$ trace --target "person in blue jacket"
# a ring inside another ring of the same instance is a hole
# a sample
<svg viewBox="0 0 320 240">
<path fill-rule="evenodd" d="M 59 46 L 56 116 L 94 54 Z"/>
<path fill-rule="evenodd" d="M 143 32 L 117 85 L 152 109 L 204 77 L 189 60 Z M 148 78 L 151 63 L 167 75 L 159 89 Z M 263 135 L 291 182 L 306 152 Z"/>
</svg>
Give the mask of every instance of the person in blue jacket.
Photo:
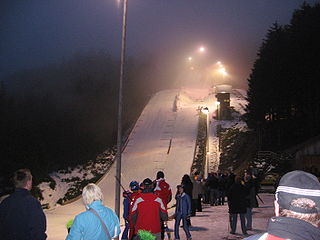
<svg viewBox="0 0 320 240">
<path fill-rule="evenodd" d="M 175 222 L 174 232 L 175 236 L 175 240 L 176 240 L 180 239 L 179 232 L 179 226 L 182 219 L 183 222 L 183 228 L 187 237 L 187 240 L 192 240 L 191 236 L 187 222 L 187 219 L 189 219 L 191 215 L 191 199 L 189 195 L 184 192 L 184 185 L 178 185 L 177 188 L 178 194 L 177 192 L 176 199 Z"/>
<path fill-rule="evenodd" d="M 15 187 L 15 191 L 1 202 L 0 207 L 0 240 L 44 240 L 47 238 L 46 231 L 46 218 L 39 201 L 30 194 L 30 190 L 32 189 L 32 176 L 29 169 L 19 169 L 14 174 L 13 179 Z"/>
<path fill-rule="evenodd" d="M 84 187 L 82 194 L 83 201 L 87 210 L 88 211 L 83 212 L 76 216 L 72 226 L 66 240 L 80 240 L 84 239 L 97 240 L 104 240 L 106 239 L 111 240 L 108 236 L 101 223 L 99 219 L 94 213 L 89 210 L 92 209 L 97 213 L 106 226 L 108 230 L 110 237 L 113 239 L 118 237 L 120 233 L 120 225 L 119 220 L 114 211 L 107 207 L 102 204 L 103 196 L 101 189 L 96 185 L 91 183 Z"/>
</svg>

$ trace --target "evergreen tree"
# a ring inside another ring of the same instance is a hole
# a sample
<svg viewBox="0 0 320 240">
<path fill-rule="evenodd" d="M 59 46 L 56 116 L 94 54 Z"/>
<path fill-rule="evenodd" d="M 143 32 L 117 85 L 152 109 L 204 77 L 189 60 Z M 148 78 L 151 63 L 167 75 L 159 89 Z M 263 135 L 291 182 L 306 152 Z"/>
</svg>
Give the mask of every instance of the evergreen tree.
<svg viewBox="0 0 320 240">
<path fill-rule="evenodd" d="M 280 26 L 276 23 L 270 28 L 262 45 L 259 50 L 257 59 L 254 64 L 251 75 L 248 80 L 248 88 L 247 122 L 249 126 L 261 133 L 261 129 L 264 130 L 263 143 L 264 148 L 273 150 L 282 149 L 320 133 L 320 128 L 319 124 L 320 116 L 320 98 L 318 92 L 319 87 L 320 69 L 319 61 L 320 53 L 320 3 L 313 6 L 304 3 L 301 8 L 295 11 L 292 17 L 290 24 L 285 26 Z"/>
</svg>

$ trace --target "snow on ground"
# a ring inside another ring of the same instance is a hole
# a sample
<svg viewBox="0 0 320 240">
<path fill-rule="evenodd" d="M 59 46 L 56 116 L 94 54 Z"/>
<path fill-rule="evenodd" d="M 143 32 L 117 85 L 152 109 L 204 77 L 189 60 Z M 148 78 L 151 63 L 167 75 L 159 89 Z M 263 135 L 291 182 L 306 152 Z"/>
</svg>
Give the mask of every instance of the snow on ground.
<svg viewBox="0 0 320 240">
<path fill-rule="evenodd" d="M 180 90 L 168 90 L 159 92 L 153 96 L 141 114 L 129 137 L 122 159 L 122 183 L 126 188 L 131 180 L 136 180 L 140 182 L 147 177 L 154 179 L 157 171 L 161 170 L 164 171 L 167 182 L 171 185 L 175 193 L 175 186 L 179 184 L 183 175 L 190 172 L 191 164 L 192 164 L 198 125 L 198 109 L 203 106 L 209 108 L 209 116 L 208 121 L 211 122 L 212 127 L 210 132 L 213 136 L 213 140 L 210 145 L 210 149 L 215 149 L 216 155 L 211 161 L 212 170 L 217 171 L 219 154 L 217 147 L 218 139 L 215 135 L 214 125 L 217 121 L 213 119 L 216 107 L 216 101 L 214 95 L 210 89 L 196 89 L 184 88 Z M 49 240 L 56 240 L 65 239 L 67 232 L 65 226 L 67 221 L 71 219 L 85 209 L 80 199 L 72 203 L 54 208 L 45 211 L 47 217 L 48 225 L 47 232 Z M 193 239 L 203 239 L 203 235 L 208 233 L 204 231 L 212 232 L 212 228 L 224 229 L 227 225 L 225 216 L 220 218 L 211 214 L 221 207 L 207 208 L 201 217 L 197 217 L 192 221 L 196 224 L 199 219 L 199 224 L 200 230 L 195 234 Z M 114 208 L 115 174 L 115 165 L 113 165 L 108 172 L 99 183 L 105 198 L 104 202 L 106 206 Z M 237 111 L 244 106 L 244 102 L 237 104 L 237 101 L 243 101 L 243 94 L 239 91 L 232 95 L 231 103 Z M 223 209 L 223 214 L 227 213 L 227 209 Z M 207 239 L 223 239 L 210 237 Z M 205 228 L 210 230 L 201 230 L 201 228 Z M 215 236 L 214 230 L 212 236 Z M 171 147 L 169 147 L 171 141 Z"/>
<path fill-rule="evenodd" d="M 241 115 L 245 113 L 245 109 L 247 102 L 246 98 L 247 96 L 246 92 L 244 90 L 240 89 L 233 89 L 233 91 L 230 96 L 230 101 L 232 108 L 233 106 L 235 110 L 241 114 Z"/>
<path fill-rule="evenodd" d="M 110 168 L 110 164 L 113 162 L 114 154 L 113 150 L 106 150 L 104 153 L 100 154 L 95 161 L 90 161 L 84 165 L 80 165 L 72 169 L 70 168 L 67 170 L 62 170 L 48 174 L 54 182 L 43 182 L 40 184 L 38 186 L 42 194 L 43 199 L 41 200 L 41 204 L 48 207 L 48 208 L 52 208 L 56 206 L 57 202 L 65 197 L 68 191 L 71 192 L 75 190 L 79 186 L 82 181 L 89 181 L 94 178 L 98 175 L 101 176 Z"/>
<path fill-rule="evenodd" d="M 192 239 L 195 240 L 209 239 L 212 240 L 230 240 L 243 239 L 245 235 L 242 235 L 239 216 L 237 223 L 236 235 L 230 234 L 229 218 L 228 209 L 227 205 L 219 206 L 211 206 L 206 204 L 203 208 L 203 212 L 199 213 L 197 212 L 195 217 L 192 217 L 191 220 L 192 225 L 191 230 Z M 250 235 L 266 231 L 267 223 L 269 218 L 274 215 L 274 210 L 273 206 L 274 196 L 273 194 L 260 194 L 260 196 L 264 202 L 264 203 L 259 202 L 260 206 L 259 208 L 253 208 L 253 230 L 248 232 L 249 236 Z M 182 228 L 180 228 L 180 239 L 186 239 L 185 234 Z M 168 225 L 170 229 L 174 229 L 174 221 L 170 221 Z"/>
</svg>

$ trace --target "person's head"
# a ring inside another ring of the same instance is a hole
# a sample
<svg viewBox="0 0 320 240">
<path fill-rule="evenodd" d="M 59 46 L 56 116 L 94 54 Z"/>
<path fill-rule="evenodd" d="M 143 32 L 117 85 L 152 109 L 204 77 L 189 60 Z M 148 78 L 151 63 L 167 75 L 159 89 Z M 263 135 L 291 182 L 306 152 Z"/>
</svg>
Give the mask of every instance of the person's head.
<svg viewBox="0 0 320 240">
<path fill-rule="evenodd" d="M 235 179 L 235 183 L 240 184 L 242 180 L 243 179 L 239 176 L 236 176 Z"/>
<path fill-rule="evenodd" d="M 182 179 L 182 183 L 184 184 L 188 184 L 191 183 L 191 180 L 189 175 L 187 174 L 185 174 Z"/>
<path fill-rule="evenodd" d="M 89 184 L 83 188 L 82 195 L 83 201 L 86 206 L 87 206 L 94 202 L 95 201 L 102 201 L 103 199 L 103 195 L 101 189 L 95 184 L 91 183 Z"/>
<path fill-rule="evenodd" d="M 131 191 L 135 192 L 139 190 L 140 189 L 139 184 L 137 181 L 134 180 L 130 182 L 129 186 Z"/>
<path fill-rule="evenodd" d="M 250 174 L 246 174 L 244 177 L 244 180 L 245 182 L 249 182 L 251 179 L 252 178 Z"/>
<path fill-rule="evenodd" d="M 13 180 L 14 184 L 16 188 L 24 188 L 30 191 L 32 188 L 32 177 L 31 173 L 29 169 L 19 169 L 14 173 Z"/>
<path fill-rule="evenodd" d="M 177 190 L 179 194 L 182 194 L 184 191 L 184 185 L 177 185 Z"/>
<path fill-rule="evenodd" d="M 302 171 L 293 171 L 284 175 L 280 180 L 279 185 L 276 191 L 275 210 L 275 215 L 278 216 L 296 218 L 308 222 L 316 227 L 320 227 L 320 184 L 317 178 L 313 175 L 309 173 Z"/>
<path fill-rule="evenodd" d="M 154 187 L 154 185 L 151 179 L 149 178 L 145 178 L 147 179 L 144 179 L 141 185 L 142 189 L 143 187 L 142 192 L 152 192 Z"/>
<path fill-rule="evenodd" d="M 164 178 L 164 173 L 162 171 L 158 171 L 156 177 L 157 180 L 163 178 Z"/>
</svg>

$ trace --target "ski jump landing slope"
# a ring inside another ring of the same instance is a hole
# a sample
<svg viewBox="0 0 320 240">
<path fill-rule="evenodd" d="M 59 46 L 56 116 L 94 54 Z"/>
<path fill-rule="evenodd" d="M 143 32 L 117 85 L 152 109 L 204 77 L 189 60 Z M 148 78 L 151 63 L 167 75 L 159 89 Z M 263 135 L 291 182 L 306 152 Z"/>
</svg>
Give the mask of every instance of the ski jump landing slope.
<svg viewBox="0 0 320 240">
<path fill-rule="evenodd" d="M 197 108 L 200 106 L 205 106 L 209 93 L 208 89 L 183 89 L 181 90 L 167 90 L 159 92 L 152 98 L 144 109 L 130 135 L 122 156 L 122 183 L 126 188 L 131 180 L 136 180 L 140 182 L 147 177 L 155 179 L 156 171 L 163 170 L 167 181 L 175 193 L 175 186 L 179 184 L 183 175 L 190 173 L 190 169 L 192 162 L 197 134 L 198 116 Z M 67 221 L 73 218 L 85 209 L 81 199 L 64 206 L 60 206 L 46 211 L 47 221 L 47 232 L 49 240 L 60 240 L 65 239 L 67 233 L 65 225 Z M 114 208 L 115 176 L 115 163 L 99 184 L 104 194 L 104 204 L 110 208 Z"/>
</svg>

